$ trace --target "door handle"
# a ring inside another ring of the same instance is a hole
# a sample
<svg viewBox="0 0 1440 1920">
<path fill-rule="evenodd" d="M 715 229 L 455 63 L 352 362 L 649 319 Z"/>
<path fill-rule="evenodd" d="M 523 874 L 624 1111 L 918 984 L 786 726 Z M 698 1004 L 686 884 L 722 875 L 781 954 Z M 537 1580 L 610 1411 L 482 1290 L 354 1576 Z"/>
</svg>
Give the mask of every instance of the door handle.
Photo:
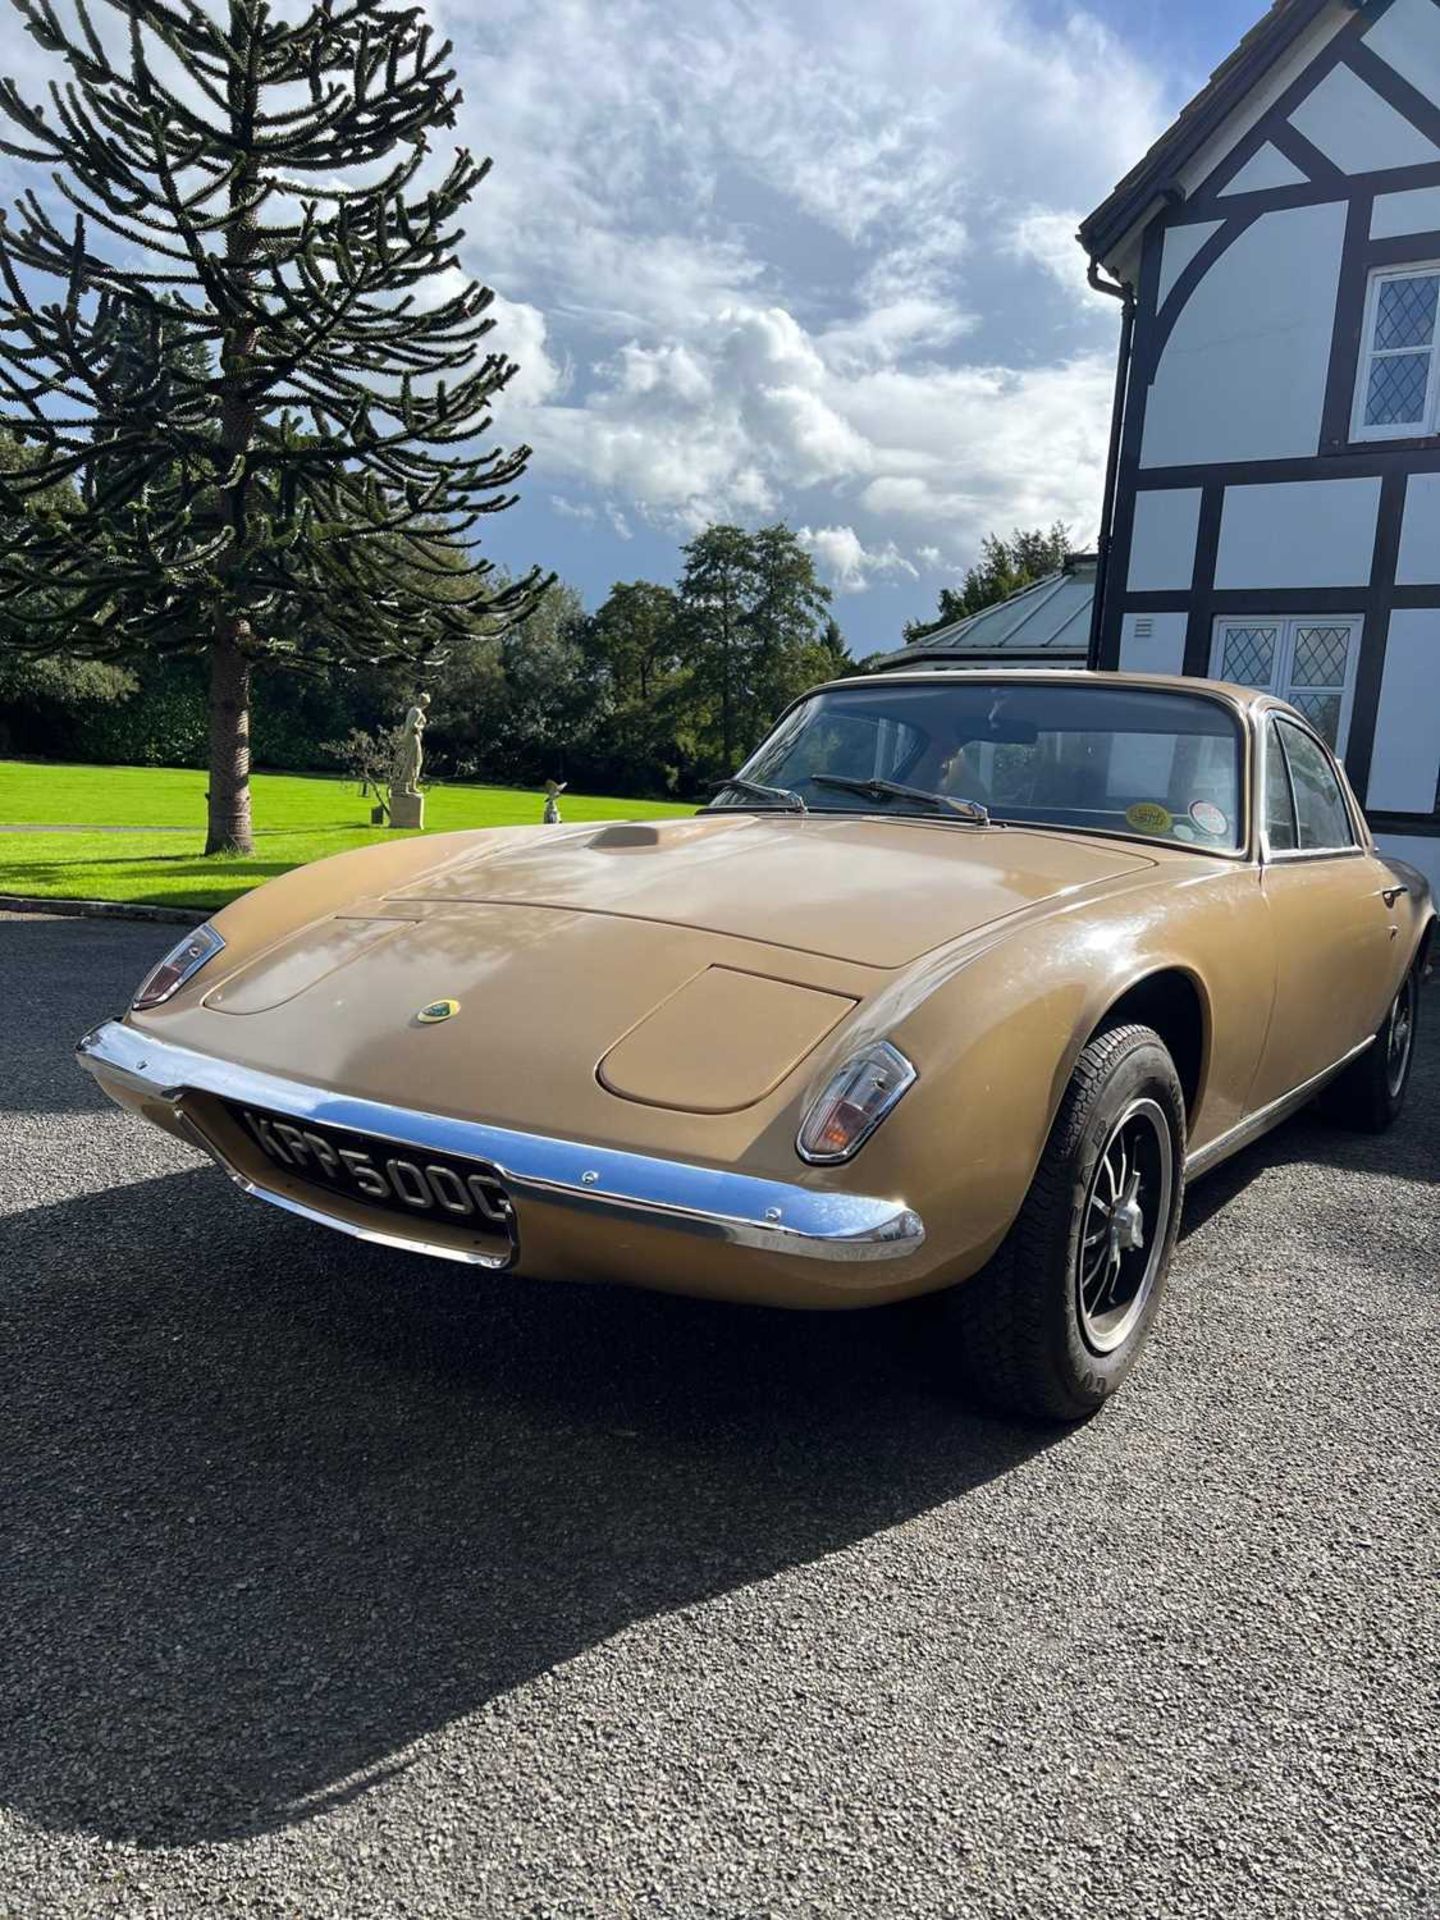
<svg viewBox="0 0 1440 1920">
<path fill-rule="evenodd" d="M 1390 887 L 1382 888 L 1380 892 L 1387 908 L 1393 909 L 1400 897 L 1409 895 L 1411 889 L 1405 884 L 1397 884 Z"/>
</svg>

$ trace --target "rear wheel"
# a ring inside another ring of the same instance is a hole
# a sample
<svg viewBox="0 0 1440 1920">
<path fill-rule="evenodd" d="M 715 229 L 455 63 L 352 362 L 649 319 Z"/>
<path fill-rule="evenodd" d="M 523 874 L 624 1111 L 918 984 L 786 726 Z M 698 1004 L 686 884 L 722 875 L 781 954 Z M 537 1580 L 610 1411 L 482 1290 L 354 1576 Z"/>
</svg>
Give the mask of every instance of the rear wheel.
<svg viewBox="0 0 1440 1920">
<path fill-rule="evenodd" d="M 1082 1051 L 1023 1207 L 1004 1243 L 984 1270 L 944 1297 L 959 1339 L 961 1375 L 972 1396 L 1000 1411 L 1062 1421 L 1082 1420 L 1097 1410 L 1131 1370 L 1159 1307 L 1179 1222 L 1184 1184 L 1185 1107 L 1175 1065 L 1157 1032 L 1129 1024 L 1099 1033 Z"/>
<path fill-rule="evenodd" d="M 1402 1112 L 1412 1066 L 1419 1011 L 1419 972 L 1411 968 L 1370 1047 L 1320 1095 L 1320 1110 L 1335 1123 L 1361 1131 L 1382 1132 L 1389 1128 Z"/>
</svg>

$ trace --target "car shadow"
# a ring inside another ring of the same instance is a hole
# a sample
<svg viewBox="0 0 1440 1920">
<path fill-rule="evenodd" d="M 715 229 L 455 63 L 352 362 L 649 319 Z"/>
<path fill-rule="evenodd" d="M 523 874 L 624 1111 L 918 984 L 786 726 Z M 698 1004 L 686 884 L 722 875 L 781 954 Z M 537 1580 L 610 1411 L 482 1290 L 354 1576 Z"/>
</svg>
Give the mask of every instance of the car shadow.
<svg viewBox="0 0 1440 1920">
<path fill-rule="evenodd" d="M 626 1628 L 833 1553 L 1005 1473 L 1055 1437 L 967 1415 L 938 1375 L 919 1309 L 841 1316 L 791 1315 L 592 1287 L 509 1282 L 360 1246 L 255 1206 L 199 1168 L 13 1215 L 0 1226 L 0 1320 L 8 1353 L 4 1492 L 8 1622 L 0 1646 L 0 1799 L 42 1826 L 165 1845 L 246 1836 L 289 1824 L 403 1765 L 408 1744 Z"/>
</svg>

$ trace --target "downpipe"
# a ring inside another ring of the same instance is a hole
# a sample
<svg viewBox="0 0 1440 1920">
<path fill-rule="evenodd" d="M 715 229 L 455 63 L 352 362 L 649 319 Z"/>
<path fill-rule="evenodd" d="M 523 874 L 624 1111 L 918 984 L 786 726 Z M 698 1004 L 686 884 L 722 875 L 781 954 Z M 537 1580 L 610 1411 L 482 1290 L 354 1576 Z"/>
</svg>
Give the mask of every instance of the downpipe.
<svg viewBox="0 0 1440 1920">
<path fill-rule="evenodd" d="M 1091 289 L 1122 301 L 1122 318 L 1117 360 L 1109 444 L 1103 494 L 1101 520 L 1097 542 L 1097 563 L 1090 632 L 1087 649 L 1087 667 L 1094 671 L 1098 666 L 1109 575 L 1120 453 L 1133 351 L 1136 305 L 1133 284 L 1110 281 L 1102 276 L 1097 259 L 1090 257 L 1087 278 Z"/>
</svg>

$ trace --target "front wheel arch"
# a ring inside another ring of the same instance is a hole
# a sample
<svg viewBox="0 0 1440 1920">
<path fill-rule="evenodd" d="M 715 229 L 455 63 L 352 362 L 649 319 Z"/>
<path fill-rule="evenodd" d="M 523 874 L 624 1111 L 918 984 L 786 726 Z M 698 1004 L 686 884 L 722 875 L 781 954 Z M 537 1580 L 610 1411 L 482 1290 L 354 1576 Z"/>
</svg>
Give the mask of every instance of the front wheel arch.
<svg viewBox="0 0 1440 1920">
<path fill-rule="evenodd" d="M 1198 980 L 1188 970 L 1172 965 L 1152 972 L 1129 984 L 1109 1005 L 1077 1047 L 1077 1056 L 1100 1033 L 1112 1027 L 1131 1024 L 1148 1026 L 1160 1036 L 1173 1060 L 1184 1097 L 1188 1129 L 1192 1130 L 1203 1095 L 1210 1052 L 1211 1022 L 1207 996 Z"/>
</svg>

